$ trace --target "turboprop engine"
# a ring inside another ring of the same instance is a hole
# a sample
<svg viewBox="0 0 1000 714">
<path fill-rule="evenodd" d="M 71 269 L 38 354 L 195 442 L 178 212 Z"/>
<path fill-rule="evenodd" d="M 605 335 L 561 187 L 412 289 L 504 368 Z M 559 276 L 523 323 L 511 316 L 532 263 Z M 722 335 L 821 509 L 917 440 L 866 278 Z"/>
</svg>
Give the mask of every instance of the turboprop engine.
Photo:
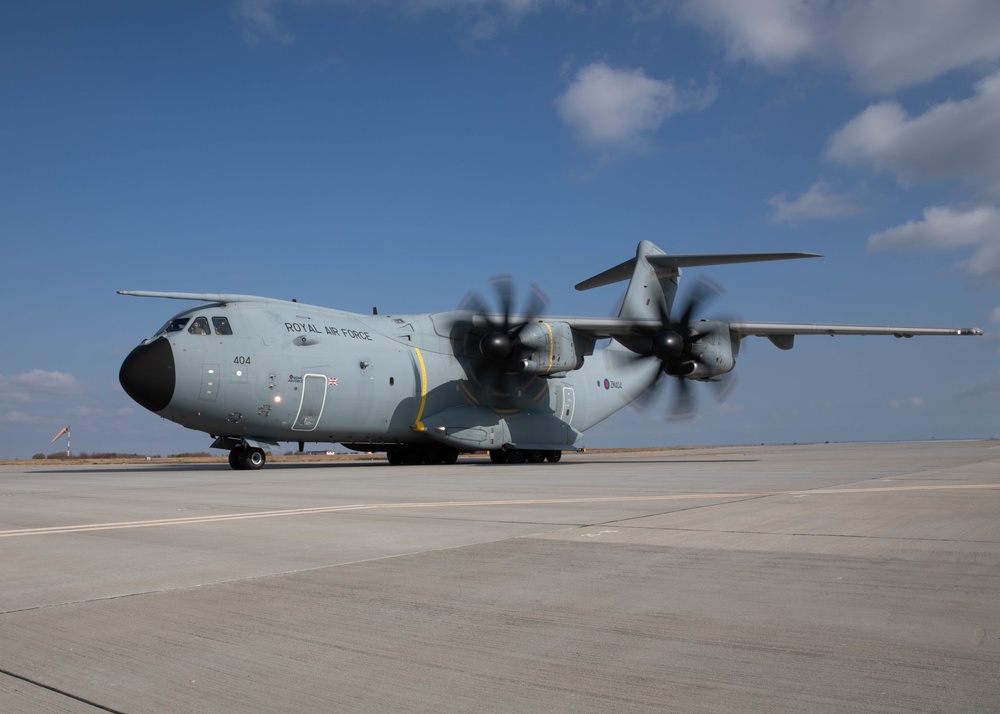
<svg viewBox="0 0 1000 714">
<path fill-rule="evenodd" d="M 517 334 L 520 350 L 520 359 L 513 364 L 516 371 L 530 374 L 547 375 L 562 373 L 578 369 L 583 365 L 584 358 L 593 348 L 593 340 L 580 340 L 588 345 L 579 345 L 569 324 L 565 322 L 549 322 L 539 321 L 525 326 Z"/>
<path fill-rule="evenodd" d="M 735 358 L 738 351 L 738 343 L 731 335 L 728 322 L 702 321 L 691 325 L 693 334 L 687 337 L 684 351 L 674 359 L 664 359 L 664 372 L 672 376 L 705 381 L 716 381 L 735 367 Z"/>
</svg>

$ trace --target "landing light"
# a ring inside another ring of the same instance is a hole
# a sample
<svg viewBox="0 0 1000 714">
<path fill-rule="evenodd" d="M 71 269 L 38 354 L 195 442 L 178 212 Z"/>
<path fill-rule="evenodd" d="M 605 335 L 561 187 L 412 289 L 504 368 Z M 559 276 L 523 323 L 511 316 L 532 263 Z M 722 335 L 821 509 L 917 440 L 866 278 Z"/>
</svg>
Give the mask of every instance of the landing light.
<svg viewBox="0 0 1000 714">
<path fill-rule="evenodd" d="M 274 398 L 274 402 L 276 403 L 280 403 L 282 401 L 282 397 L 280 395 L 276 395 Z"/>
</svg>

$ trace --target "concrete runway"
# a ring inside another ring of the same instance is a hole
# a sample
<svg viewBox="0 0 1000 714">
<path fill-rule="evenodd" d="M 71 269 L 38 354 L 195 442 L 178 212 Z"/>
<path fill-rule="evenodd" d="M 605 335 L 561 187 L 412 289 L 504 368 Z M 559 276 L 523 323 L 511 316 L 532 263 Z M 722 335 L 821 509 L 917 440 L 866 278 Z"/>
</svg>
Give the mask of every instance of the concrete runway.
<svg viewBox="0 0 1000 714">
<path fill-rule="evenodd" d="M 261 472 L 235 472 L 224 466 L 0 467 L 0 712 L 321 712 L 331 711 L 752 712 L 983 712 L 1000 710 L 1000 441 L 927 443 L 737 447 L 639 453 L 566 455 L 560 464 L 493 465 L 480 458 L 449 466 L 390 467 L 383 462 L 268 466 Z"/>
</svg>

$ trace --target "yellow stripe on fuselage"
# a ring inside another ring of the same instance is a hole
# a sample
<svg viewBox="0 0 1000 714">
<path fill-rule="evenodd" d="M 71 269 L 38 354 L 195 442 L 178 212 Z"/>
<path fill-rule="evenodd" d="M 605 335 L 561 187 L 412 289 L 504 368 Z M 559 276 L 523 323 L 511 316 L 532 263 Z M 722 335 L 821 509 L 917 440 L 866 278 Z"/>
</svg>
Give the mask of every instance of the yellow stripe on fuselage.
<svg viewBox="0 0 1000 714">
<path fill-rule="evenodd" d="M 420 368 L 420 403 L 414 427 L 414 430 L 420 432 L 425 431 L 425 427 L 421 420 L 423 415 L 426 404 L 427 390 L 427 376 L 425 363 L 419 348 L 414 348 Z"/>
</svg>

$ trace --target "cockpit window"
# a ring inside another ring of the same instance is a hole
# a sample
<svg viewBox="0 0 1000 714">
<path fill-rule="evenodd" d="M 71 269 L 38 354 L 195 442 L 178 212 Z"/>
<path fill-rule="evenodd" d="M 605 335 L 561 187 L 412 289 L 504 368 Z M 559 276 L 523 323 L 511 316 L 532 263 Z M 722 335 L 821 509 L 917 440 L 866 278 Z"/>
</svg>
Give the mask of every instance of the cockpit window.
<svg viewBox="0 0 1000 714">
<path fill-rule="evenodd" d="M 215 329 L 215 333 L 218 335 L 232 335 L 233 333 L 227 317 L 214 316 L 212 318 L 212 322 Z"/>
<path fill-rule="evenodd" d="M 199 335 L 209 335 L 211 334 L 207 318 L 200 316 L 195 318 L 191 325 L 188 329 L 189 333 Z"/>
<path fill-rule="evenodd" d="M 174 318 L 167 322 L 156 334 L 156 336 L 168 333 L 177 332 L 183 330 L 187 324 L 190 318 L 186 317 Z"/>
</svg>

